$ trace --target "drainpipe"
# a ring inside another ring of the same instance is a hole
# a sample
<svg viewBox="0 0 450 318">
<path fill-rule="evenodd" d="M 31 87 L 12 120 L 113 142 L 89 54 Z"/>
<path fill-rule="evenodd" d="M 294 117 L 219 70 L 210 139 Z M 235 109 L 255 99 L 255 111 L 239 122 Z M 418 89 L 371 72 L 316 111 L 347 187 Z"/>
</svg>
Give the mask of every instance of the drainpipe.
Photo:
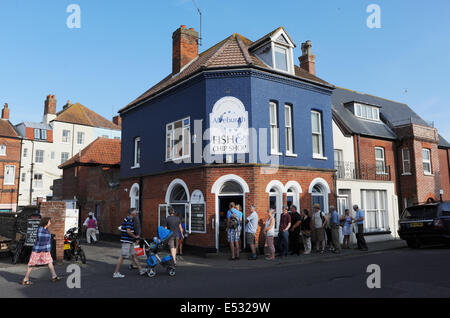
<svg viewBox="0 0 450 318">
<path fill-rule="evenodd" d="M 360 148 L 360 136 L 361 135 L 357 134 L 357 146 L 358 162 L 358 169 L 357 178 L 360 179 L 361 177 L 361 160 L 360 155 L 361 157 Z"/>
<path fill-rule="evenodd" d="M 23 139 L 21 136 L 20 149 L 19 167 L 19 171 L 18 175 L 19 177 L 18 181 L 17 194 L 16 213 L 19 205 L 20 188 L 21 178 L 22 156 L 22 151 L 23 143 Z"/>
<path fill-rule="evenodd" d="M 32 140 L 31 143 L 32 143 L 31 160 L 31 166 L 30 183 L 30 188 L 29 201 L 29 205 L 33 204 L 32 203 L 33 186 L 33 182 L 34 166 L 34 140 Z"/>
<path fill-rule="evenodd" d="M 399 216 L 400 216 L 402 212 L 403 202 L 403 198 L 401 188 L 401 177 L 400 170 L 401 172 L 400 162 L 399 153 L 399 149 L 401 146 L 400 142 L 397 139 L 395 142 L 394 154 L 395 158 L 396 172 L 396 188 L 398 196 L 400 199 L 398 200 Z M 392 171 L 391 174 L 392 176 Z"/>
</svg>

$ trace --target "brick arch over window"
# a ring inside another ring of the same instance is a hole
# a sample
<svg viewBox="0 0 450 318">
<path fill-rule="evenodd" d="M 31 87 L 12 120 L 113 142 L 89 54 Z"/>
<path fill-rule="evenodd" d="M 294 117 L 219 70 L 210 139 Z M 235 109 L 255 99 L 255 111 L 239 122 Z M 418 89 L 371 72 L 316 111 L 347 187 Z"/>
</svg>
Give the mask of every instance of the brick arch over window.
<svg viewBox="0 0 450 318">
<path fill-rule="evenodd" d="M 181 179 L 179 179 L 177 178 L 172 181 L 168 187 L 168 188 L 166 192 L 165 200 L 167 204 L 170 203 L 171 199 L 171 194 L 174 188 L 178 185 L 182 186 L 184 189 L 186 193 L 187 198 L 187 202 L 190 202 L 190 199 L 189 190 L 185 182 Z"/>
<path fill-rule="evenodd" d="M 228 174 L 230 175 L 226 175 L 222 176 L 216 180 L 211 189 L 211 193 L 218 194 L 219 194 L 223 184 L 228 181 L 234 181 L 239 184 L 242 188 L 244 193 L 246 193 L 250 192 L 249 186 L 248 185 L 244 179 L 239 176 L 232 174 Z"/>
</svg>

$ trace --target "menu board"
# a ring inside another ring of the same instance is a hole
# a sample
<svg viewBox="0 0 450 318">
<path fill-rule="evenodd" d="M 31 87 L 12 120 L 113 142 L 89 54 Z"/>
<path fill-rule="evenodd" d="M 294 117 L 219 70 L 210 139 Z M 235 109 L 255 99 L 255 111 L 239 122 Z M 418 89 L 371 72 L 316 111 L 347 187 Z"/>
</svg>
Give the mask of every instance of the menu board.
<svg viewBox="0 0 450 318">
<path fill-rule="evenodd" d="M 30 219 L 28 220 L 27 221 L 27 230 L 26 241 L 25 245 L 28 246 L 33 246 L 37 238 L 37 234 L 40 222 L 40 219 Z"/>
<path fill-rule="evenodd" d="M 200 203 L 198 204 L 191 204 L 191 232 L 196 232 L 205 233 L 206 231 L 206 216 L 205 205 L 204 203 Z"/>
</svg>

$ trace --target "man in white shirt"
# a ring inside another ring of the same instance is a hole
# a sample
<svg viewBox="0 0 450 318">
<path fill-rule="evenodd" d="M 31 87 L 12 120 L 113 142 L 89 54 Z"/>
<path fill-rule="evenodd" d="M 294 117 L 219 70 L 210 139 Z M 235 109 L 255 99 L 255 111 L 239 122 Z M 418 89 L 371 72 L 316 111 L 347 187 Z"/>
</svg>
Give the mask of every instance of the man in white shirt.
<svg viewBox="0 0 450 318">
<path fill-rule="evenodd" d="M 321 248 L 320 253 L 323 254 L 325 249 L 325 229 L 324 229 L 328 221 L 327 220 L 324 215 L 324 214 L 320 209 L 320 204 L 316 203 L 314 205 L 314 212 L 311 221 L 312 226 L 311 227 L 313 232 L 312 233 L 312 238 L 315 243 L 316 248 L 316 252 L 319 252 L 319 245 Z"/>
</svg>

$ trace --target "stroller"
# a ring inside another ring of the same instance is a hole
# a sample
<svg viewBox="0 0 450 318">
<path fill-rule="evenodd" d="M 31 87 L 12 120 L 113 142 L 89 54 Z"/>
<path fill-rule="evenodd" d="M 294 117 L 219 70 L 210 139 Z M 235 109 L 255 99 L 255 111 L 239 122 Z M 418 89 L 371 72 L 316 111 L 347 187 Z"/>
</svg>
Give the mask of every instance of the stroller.
<svg viewBox="0 0 450 318">
<path fill-rule="evenodd" d="M 175 276 L 176 273 L 174 260 L 170 254 L 166 256 L 161 259 L 158 254 L 159 250 L 167 246 L 167 242 L 173 237 L 173 233 L 169 230 L 159 225 L 158 230 L 158 238 L 154 237 L 152 242 L 147 242 L 144 238 L 143 241 L 145 246 L 145 250 L 147 257 L 146 261 L 149 268 L 146 274 L 150 277 L 155 277 L 156 273 L 155 267 L 159 264 L 166 269 L 167 273 L 171 276 Z"/>
</svg>

